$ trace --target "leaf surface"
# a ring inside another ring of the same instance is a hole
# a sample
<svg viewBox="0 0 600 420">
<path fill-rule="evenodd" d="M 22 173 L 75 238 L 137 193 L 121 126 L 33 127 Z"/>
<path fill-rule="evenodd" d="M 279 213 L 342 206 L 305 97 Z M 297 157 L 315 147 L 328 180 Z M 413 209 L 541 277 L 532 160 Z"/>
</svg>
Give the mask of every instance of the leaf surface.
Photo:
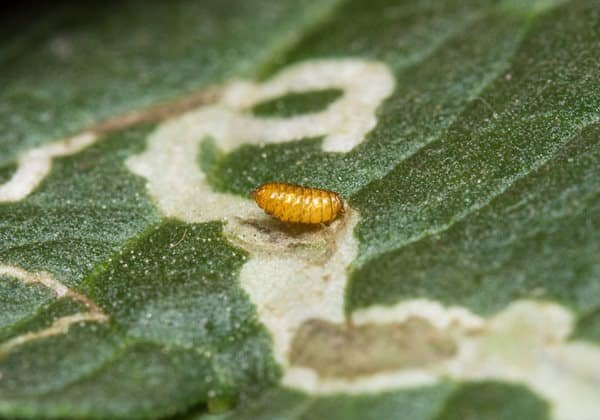
<svg viewBox="0 0 600 420">
<path fill-rule="evenodd" d="M 0 211 L 0 418 L 105 418 L 294 419 L 334 418 L 439 420 L 484 418 L 585 419 L 597 411 L 600 354 L 600 107 L 599 80 L 600 10 L 595 1 L 362 1 L 125 2 L 118 5 L 57 5 L 27 17 L 24 9 L 15 13 L 0 34 Z M 347 200 L 347 214 L 330 226 L 305 229 L 279 225 L 259 213 L 247 197 L 252 188 L 273 180 L 336 190 Z M 379 93 L 389 73 L 389 92 Z M 353 147 L 342 144 L 357 135 Z"/>
</svg>

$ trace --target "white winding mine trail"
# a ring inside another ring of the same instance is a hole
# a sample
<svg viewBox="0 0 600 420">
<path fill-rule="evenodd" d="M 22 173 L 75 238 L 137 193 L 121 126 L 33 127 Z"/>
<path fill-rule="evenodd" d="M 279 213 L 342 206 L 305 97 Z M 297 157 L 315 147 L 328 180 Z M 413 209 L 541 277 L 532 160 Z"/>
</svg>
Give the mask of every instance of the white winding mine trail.
<svg viewBox="0 0 600 420">
<path fill-rule="evenodd" d="M 5 202 L 14 202 L 19 201 L 25 198 L 38 187 L 41 182 L 47 177 L 50 172 L 53 158 L 63 156 L 72 155 L 82 150 L 95 142 L 98 138 L 95 134 L 86 132 L 71 138 L 41 146 L 30 150 L 24 153 L 19 157 L 17 169 L 10 179 L 3 184 L 0 184 L 0 203 Z"/>
<path fill-rule="evenodd" d="M 357 257 L 358 243 L 352 232 L 360 219 L 356 210 L 350 209 L 346 216 L 327 227 L 297 232 L 293 235 L 267 218 L 249 199 L 213 191 L 198 165 L 201 141 L 210 136 L 226 152 L 245 144 L 282 143 L 309 137 L 323 136 L 323 151 L 345 153 L 361 143 L 376 123 L 376 109 L 394 90 L 394 77 L 383 63 L 351 59 L 309 61 L 288 67 L 265 83 L 236 81 L 226 85 L 217 103 L 198 108 L 160 124 L 148 139 L 147 150 L 125 162 L 130 170 L 146 179 L 148 192 L 164 216 L 192 223 L 223 220 L 225 234 L 232 242 L 248 251 L 249 258 L 241 269 L 240 283 L 256 306 L 258 315 L 273 337 L 275 357 L 284 368 L 283 384 L 317 394 L 340 392 L 374 392 L 434 383 L 447 376 L 459 380 L 493 379 L 523 383 L 548 401 L 554 418 L 562 420 L 595 420 L 600 409 L 600 347 L 584 342 L 568 341 L 574 322 L 571 312 L 558 304 L 519 300 L 489 319 L 482 318 L 461 307 L 445 307 L 438 302 L 418 299 L 401 302 L 392 307 L 373 307 L 353 313 L 351 321 L 356 325 L 401 323 L 412 317 L 420 318 L 453 337 L 457 350 L 455 355 L 445 361 L 427 366 L 367 375 L 353 379 L 321 377 L 315 369 L 292 365 L 288 357 L 293 336 L 305 321 L 317 318 L 341 325 L 345 320 L 343 308 L 348 266 Z M 92 135 L 83 135 L 69 141 L 56 143 L 24 154 L 12 179 L 0 187 L 0 201 L 17 201 L 30 194 L 49 172 L 51 158 L 77 152 L 97 139 Z M 288 118 L 258 118 L 246 111 L 255 104 L 289 93 L 338 87 L 344 94 L 322 111 Z M 32 277 L 22 273 L 15 276 L 29 282 Z M 64 326 L 55 327 L 64 333 Z"/>
</svg>

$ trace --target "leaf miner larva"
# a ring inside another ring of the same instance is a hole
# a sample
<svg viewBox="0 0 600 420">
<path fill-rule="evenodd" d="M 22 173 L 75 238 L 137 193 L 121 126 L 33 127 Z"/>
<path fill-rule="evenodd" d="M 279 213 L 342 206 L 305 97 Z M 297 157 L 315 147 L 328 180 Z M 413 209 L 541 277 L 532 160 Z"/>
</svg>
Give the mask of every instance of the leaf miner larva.
<svg viewBox="0 0 600 420">
<path fill-rule="evenodd" d="M 269 214 L 283 222 L 287 222 L 307 224 L 317 224 L 330 222 L 336 219 L 338 215 L 344 211 L 343 202 L 341 195 L 333 191 L 284 183 L 266 183 L 256 188 L 251 194 L 259 207 Z"/>
</svg>

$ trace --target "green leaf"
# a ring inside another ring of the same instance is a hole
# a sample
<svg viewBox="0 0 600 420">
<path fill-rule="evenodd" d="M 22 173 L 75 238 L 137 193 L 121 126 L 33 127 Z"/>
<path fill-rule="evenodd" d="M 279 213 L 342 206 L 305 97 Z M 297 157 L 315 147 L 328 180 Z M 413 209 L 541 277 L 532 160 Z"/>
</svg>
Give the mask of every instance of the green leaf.
<svg viewBox="0 0 600 420">
<path fill-rule="evenodd" d="M 62 4 L 14 11 L 0 30 L 0 381 L 0 418 L 382 419 L 592 419 L 599 410 L 600 352 L 600 54 L 600 10 L 594 0 L 397 1 L 392 0 L 148 2 L 133 0 L 117 5 Z M 284 225 L 263 214 L 248 197 L 251 190 L 268 181 L 288 182 L 338 191 L 346 201 L 345 212 L 331 224 L 311 226 Z"/>
<path fill-rule="evenodd" d="M 300 93 L 291 93 L 281 97 L 255 105 L 251 110 L 254 115 L 265 117 L 270 116 L 289 117 L 299 114 L 317 112 L 323 110 L 332 102 L 341 96 L 343 92 L 338 89 L 326 89 L 318 91 L 311 91 Z"/>
</svg>

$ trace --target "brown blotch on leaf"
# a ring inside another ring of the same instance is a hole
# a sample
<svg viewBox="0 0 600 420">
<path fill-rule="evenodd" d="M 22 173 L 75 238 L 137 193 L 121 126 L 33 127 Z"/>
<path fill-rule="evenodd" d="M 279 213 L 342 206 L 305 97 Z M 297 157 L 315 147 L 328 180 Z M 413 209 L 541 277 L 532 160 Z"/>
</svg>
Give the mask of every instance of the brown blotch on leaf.
<svg viewBox="0 0 600 420">
<path fill-rule="evenodd" d="M 431 366 L 447 360 L 456 354 L 457 346 L 450 333 L 436 328 L 423 318 L 411 317 L 404 322 L 398 323 L 375 324 L 375 323 L 356 326 L 348 324 L 336 324 L 321 320 L 310 320 L 303 323 L 295 335 L 291 346 L 289 358 L 292 365 L 312 368 L 323 378 L 339 378 L 350 379 L 373 374 L 404 369 Z"/>
<path fill-rule="evenodd" d="M 137 110 L 102 121 L 92 126 L 89 131 L 99 135 L 103 135 L 122 130 L 127 128 L 150 123 L 156 123 L 184 113 L 196 108 L 216 102 L 219 97 L 221 89 L 220 87 L 209 87 L 199 91 L 195 92 L 174 100 L 168 101 Z"/>
</svg>

